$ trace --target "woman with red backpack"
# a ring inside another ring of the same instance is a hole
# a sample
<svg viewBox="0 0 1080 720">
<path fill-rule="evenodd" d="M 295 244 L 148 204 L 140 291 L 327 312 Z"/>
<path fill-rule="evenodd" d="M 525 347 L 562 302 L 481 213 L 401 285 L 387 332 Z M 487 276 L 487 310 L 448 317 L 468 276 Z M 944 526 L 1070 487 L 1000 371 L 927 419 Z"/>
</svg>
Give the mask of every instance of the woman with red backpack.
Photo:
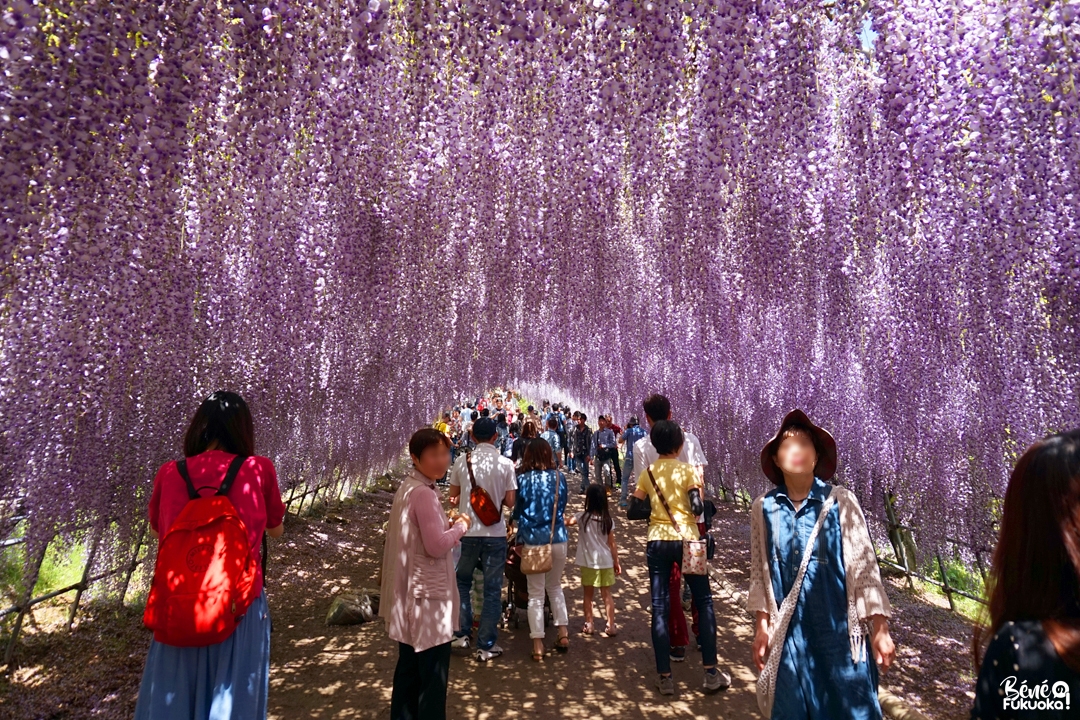
<svg viewBox="0 0 1080 720">
<path fill-rule="evenodd" d="M 254 455 L 253 424 L 249 408 L 238 394 L 219 390 L 202 402 L 184 437 L 184 460 L 166 462 L 156 474 L 149 509 L 151 533 L 160 539 L 153 581 L 143 621 L 154 632 L 136 705 L 135 720 L 261 720 L 267 715 L 270 633 L 270 621 L 263 583 L 263 557 L 259 549 L 265 535 L 281 537 L 285 512 L 273 464 L 268 458 Z"/>
</svg>

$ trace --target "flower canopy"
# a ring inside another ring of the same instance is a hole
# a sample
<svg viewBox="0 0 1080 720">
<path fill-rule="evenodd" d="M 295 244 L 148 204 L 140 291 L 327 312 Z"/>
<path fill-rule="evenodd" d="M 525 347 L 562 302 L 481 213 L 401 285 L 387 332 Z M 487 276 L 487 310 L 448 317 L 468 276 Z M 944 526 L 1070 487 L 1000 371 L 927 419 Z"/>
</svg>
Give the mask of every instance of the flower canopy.
<svg viewBox="0 0 1080 720">
<path fill-rule="evenodd" d="M 923 538 L 990 538 L 993 498 L 1001 495 L 1016 454 L 1045 433 L 1080 423 L 1080 2 L 772 0 L 275 1 L 5 0 L 0 21 L 0 498 L 21 500 L 39 536 L 109 520 L 128 531 L 142 520 L 156 466 L 180 453 L 180 436 L 201 398 L 222 386 L 244 394 L 255 413 L 257 451 L 274 459 L 285 487 L 343 473 L 355 477 L 398 455 L 409 434 L 462 393 L 526 381 L 555 388 L 624 420 L 651 390 L 669 395 L 678 419 L 699 434 L 710 460 L 709 479 L 757 493 L 766 487 L 757 454 L 785 412 L 796 405 L 833 433 L 840 447 L 840 477 L 877 516 L 887 488 Z"/>
</svg>

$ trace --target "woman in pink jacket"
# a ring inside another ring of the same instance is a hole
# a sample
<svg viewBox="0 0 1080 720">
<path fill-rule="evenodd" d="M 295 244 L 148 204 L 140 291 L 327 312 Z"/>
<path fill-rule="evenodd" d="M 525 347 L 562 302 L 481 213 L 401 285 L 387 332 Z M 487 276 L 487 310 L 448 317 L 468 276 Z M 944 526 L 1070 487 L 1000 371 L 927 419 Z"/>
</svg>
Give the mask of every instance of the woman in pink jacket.
<svg viewBox="0 0 1080 720">
<path fill-rule="evenodd" d="M 458 514 L 451 523 L 444 512 L 434 483 L 445 476 L 450 463 L 450 444 L 445 435 L 432 428 L 425 428 L 414 433 L 408 445 L 413 467 L 395 494 L 387 529 L 382 573 L 380 615 L 386 621 L 389 637 L 399 643 L 399 659 L 395 673 L 391 705 L 391 720 L 444 720 L 451 641 L 458 623 L 459 601 L 452 550 L 468 529 L 469 517 Z"/>
</svg>

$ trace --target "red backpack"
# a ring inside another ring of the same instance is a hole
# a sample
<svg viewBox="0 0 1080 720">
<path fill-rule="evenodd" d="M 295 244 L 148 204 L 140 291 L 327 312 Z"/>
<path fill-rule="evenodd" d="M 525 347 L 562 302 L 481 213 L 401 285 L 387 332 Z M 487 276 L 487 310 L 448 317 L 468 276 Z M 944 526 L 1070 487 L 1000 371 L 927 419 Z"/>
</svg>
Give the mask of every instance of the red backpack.
<svg viewBox="0 0 1080 720">
<path fill-rule="evenodd" d="M 177 461 L 177 469 L 186 484 L 190 499 L 160 541 L 152 584 L 144 612 L 144 625 L 154 631 L 155 641 L 174 646 L 199 647 L 219 643 L 229 637 L 255 598 L 253 591 L 257 572 L 256 559 L 250 548 L 246 526 L 232 503 L 226 496 L 246 457 L 237 455 L 232 461 L 216 493 L 205 497 L 199 495 L 188 474 L 185 460 Z"/>
</svg>

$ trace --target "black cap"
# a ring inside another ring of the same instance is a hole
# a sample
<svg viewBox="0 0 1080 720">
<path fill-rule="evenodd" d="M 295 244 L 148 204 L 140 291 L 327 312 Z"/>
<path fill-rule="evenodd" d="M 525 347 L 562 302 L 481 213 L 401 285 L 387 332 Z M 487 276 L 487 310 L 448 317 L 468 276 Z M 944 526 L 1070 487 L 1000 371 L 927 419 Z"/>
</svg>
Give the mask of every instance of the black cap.
<svg viewBox="0 0 1080 720">
<path fill-rule="evenodd" d="M 496 435 L 496 423 L 491 417 L 482 417 L 473 423 L 471 431 L 476 440 L 481 442 L 489 440 Z"/>
</svg>

